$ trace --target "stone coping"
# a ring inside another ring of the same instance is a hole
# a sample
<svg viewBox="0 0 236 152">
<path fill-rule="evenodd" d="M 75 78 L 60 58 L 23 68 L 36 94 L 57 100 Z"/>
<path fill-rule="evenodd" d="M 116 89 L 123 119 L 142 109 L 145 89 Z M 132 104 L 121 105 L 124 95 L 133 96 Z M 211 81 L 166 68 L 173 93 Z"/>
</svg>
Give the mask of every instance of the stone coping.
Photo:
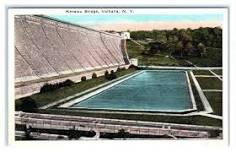
<svg viewBox="0 0 236 152">
<path fill-rule="evenodd" d="M 204 95 L 203 91 L 200 86 L 192 71 L 190 71 L 190 74 L 195 85 L 201 99 L 205 109 L 208 113 L 212 113 L 213 111 L 213 110 L 210 105 L 205 95 Z"/>
<path fill-rule="evenodd" d="M 215 70 L 220 69 L 222 69 L 222 67 L 184 67 L 170 66 L 137 66 L 140 68 L 155 69 L 169 69 L 184 70 L 208 70 L 213 69 L 211 70 L 217 69 Z"/>
</svg>

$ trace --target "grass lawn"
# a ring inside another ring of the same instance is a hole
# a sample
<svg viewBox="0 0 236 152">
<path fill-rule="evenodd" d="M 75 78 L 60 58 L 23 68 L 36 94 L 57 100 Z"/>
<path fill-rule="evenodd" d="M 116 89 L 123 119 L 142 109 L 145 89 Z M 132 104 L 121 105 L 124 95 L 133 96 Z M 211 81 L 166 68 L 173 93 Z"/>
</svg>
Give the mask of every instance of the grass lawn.
<svg viewBox="0 0 236 152">
<path fill-rule="evenodd" d="M 177 60 L 167 57 L 159 55 L 147 56 L 148 55 L 143 56 L 145 55 L 137 57 L 138 59 L 139 64 L 141 65 L 145 65 L 150 66 L 148 65 L 164 66 L 178 66 L 179 64 Z"/>
<path fill-rule="evenodd" d="M 168 57 L 165 57 L 165 56 L 170 54 L 170 52 L 165 52 L 163 51 L 158 54 L 152 55 L 148 55 L 142 54 L 145 52 L 145 48 L 143 47 L 141 47 L 133 42 L 129 41 L 127 41 L 127 51 L 130 58 L 138 58 L 139 65 L 145 65 L 150 66 L 148 65 L 165 66 L 193 66 L 188 63 L 183 60 L 185 59 L 176 59 Z M 207 51 L 206 56 L 202 57 L 193 57 L 189 56 L 185 58 L 197 66 L 204 66 L 202 67 L 211 66 L 222 66 L 222 49 L 218 48 L 207 48 Z"/>
<path fill-rule="evenodd" d="M 142 56 L 142 54 L 144 50 L 145 49 L 141 47 L 133 42 L 129 41 L 127 41 L 127 51 L 130 59 L 131 58 L 137 58 L 138 56 Z"/>
<path fill-rule="evenodd" d="M 115 113 L 91 112 L 75 109 L 72 110 L 70 109 L 55 108 L 53 109 L 40 110 L 39 113 L 46 113 L 53 114 L 66 115 L 85 116 L 91 117 L 106 118 L 117 119 L 136 120 L 146 121 L 161 122 L 177 123 L 181 124 L 185 124 L 204 125 L 215 126 L 222 127 L 222 122 L 221 120 L 203 116 L 171 116 L 157 115 L 133 114 L 123 114 Z"/>
<path fill-rule="evenodd" d="M 173 58 L 169 57 L 166 57 L 166 55 L 162 53 L 158 54 L 152 55 L 143 55 L 136 57 L 138 59 L 139 65 L 150 66 L 179 66 L 189 67 L 193 66 L 188 63 L 183 59 L 182 60 L 180 59 L 176 59 L 172 57 Z"/>
<path fill-rule="evenodd" d="M 222 116 L 222 93 L 220 92 L 204 92 L 204 93 L 208 100 L 210 104 L 213 109 L 214 112 L 212 113 L 214 114 Z"/>
<path fill-rule="evenodd" d="M 214 67 L 218 66 L 222 66 L 222 49 L 220 48 L 210 48 L 210 47 L 206 49 L 206 56 L 202 57 L 189 57 L 188 60 L 194 64 L 198 66 L 206 67 L 207 66 Z"/>
<path fill-rule="evenodd" d="M 196 78 L 202 89 L 222 89 L 222 81 L 220 80 L 216 77 L 212 77 L 208 78 L 204 77 L 198 77 Z"/>
<path fill-rule="evenodd" d="M 35 100 L 38 107 L 39 107 L 64 98 L 86 90 L 94 87 L 107 82 L 110 81 L 103 76 L 100 77 L 88 80 L 73 84 L 74 85 L 64 87 L 56 90 L 44 93 L 38 93 L 30 96 L 31 98 Z M 134 72 L 136 70 L 133 68 L 129 68 L 129 69 L 116 72 L 116 74 L 117 78 L 130 73 Z M 22 99 L 17 99 L 15 102 L 15 106 L 16 110 L 20 110 L 21 109 Z"/>
<path fill-rule="evenodd" d="M 222 70 L 211 70 L 218 75 L 222 75 Z"/>
<path fill-rule="evenodd" d="M 208 70 L 193 70 L 194 75 L 214 75 Z"/>
<path fill-rule="evenodd" d="M 129 58 L 138 58 L 139 65 L 162 65 L 175 66 L 179 65 L 178 61 L 175 59 L 167 57 L 164 56 L 168 54 L 163 54 L 149 55 L 144 55 L 143 52 L 145 51 L 144 48 L 143 48 L 139 46 L 133 42 L 129 41 L 127 41 L 127 49 L 129 56 Z"/>
</svg>

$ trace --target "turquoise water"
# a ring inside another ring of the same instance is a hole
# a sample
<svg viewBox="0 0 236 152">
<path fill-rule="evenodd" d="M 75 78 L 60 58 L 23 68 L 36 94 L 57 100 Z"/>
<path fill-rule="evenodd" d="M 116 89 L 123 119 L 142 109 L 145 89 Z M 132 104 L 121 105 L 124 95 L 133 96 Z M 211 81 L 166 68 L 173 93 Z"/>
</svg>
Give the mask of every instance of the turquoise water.
<svg viewBox="0 0 236 152">
<path fill-rule="evenodd" d="M 188 83 L 187 85 L 186 75 L 184 71 L 144 71 L 142 73 L 128 79 L 110 88 L 77 103 L 72 106 L 73 107 L 83 108 L 96 109 L 124 110 L 133 111 L 171 111 L 184 110 L 193 108 L 188 89 Z"/>
</svg>

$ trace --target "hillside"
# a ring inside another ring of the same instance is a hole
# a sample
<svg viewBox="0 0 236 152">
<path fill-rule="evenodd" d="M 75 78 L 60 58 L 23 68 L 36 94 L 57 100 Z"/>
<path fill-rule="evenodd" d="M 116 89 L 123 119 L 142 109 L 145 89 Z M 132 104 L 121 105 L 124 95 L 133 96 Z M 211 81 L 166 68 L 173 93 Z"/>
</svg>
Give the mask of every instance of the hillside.
<svg viewBox="0 0 236 152">
<path fill-rule="evenodd" d="M 151 65 L 174 66 L 193 66 L 186 61 L 186 60 L 191 62 L 195 65 L 200 66 L 222 66 L 222 29 L 218 27 L 213 28 L 201 28 L 192 30 L 190 29 L 184 29 L 162 30 L 144 31 L 140 31 L 130 32 L 132 39 L 138 42 L 143 45 L 143 48 L 131 41 L 127 41 L 127 47 L 128 53 L 130 58 L 139 58 L 139 65 Z"/>
</svg>

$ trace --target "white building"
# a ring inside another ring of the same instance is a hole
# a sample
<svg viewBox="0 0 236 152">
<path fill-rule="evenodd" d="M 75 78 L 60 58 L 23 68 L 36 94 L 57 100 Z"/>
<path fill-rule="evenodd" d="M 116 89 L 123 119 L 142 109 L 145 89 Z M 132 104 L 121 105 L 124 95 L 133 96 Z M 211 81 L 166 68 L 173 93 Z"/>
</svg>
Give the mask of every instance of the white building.
<svg viewBox="0 0 236 152">
<path fill-rule="evenodd" d="M 130 33 L 128 32 L 121 32 L 121 37 L 124 39 L 130 39 Z"/>
</svg>

